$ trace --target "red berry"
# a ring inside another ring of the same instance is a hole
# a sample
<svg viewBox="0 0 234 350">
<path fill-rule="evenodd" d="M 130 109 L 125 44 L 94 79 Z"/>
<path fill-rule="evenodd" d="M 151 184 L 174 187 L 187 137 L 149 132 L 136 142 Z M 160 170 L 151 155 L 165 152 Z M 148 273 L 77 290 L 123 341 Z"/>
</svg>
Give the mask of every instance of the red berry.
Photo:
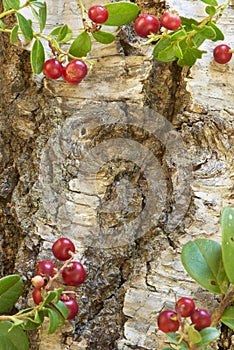
<svg viewBox="0 0 234 350">
<path fill-rule="evenodd" d="M 61 297 L 60 295 L 60 300 L 67 306 L 68 310 L 68 315 L 67 319 L 70 320 L 76 317 L 77 314 L 79 309 L 78 304 L 75 299 L 67 295 L 62 295 Z"/>
<path fill-rule="evenodd" d="M 161 24 L 164 28 L 171 30 L 175 30 L 178 29 L 181 25 L 181 20 L 179 16 L 168 12 L 166 12 L 161 16 L 160 20 Z"/>
<path fill-rule="evenodd" d="M 53 262 L 47 260 L 43 260 L 36 265 L 36 270 L 35 268 L 36 275 L 46 276 L 50 276 L 52 277 L 54 276 L 56 267 Z"/>
<path fill-rule="evenodd" d="M 63 261 L 67 260 L 71 258 L 71 254 L 70 256 L 69 252 L 75 252 L 75 247 L 73 243 L 70 239 L 66 238 L 61 238 L 54 242 L 54 243 L 52 247 L 52 251 L 55 257 L 59 260 Z"/>
<path fill-rule="evenodd" d="M 89 17 L 94 23 L 101 24 L 107 21 L 108 17 L 108 10 L 104 7 L 100 5 L 97 5 L 90 7 L 88 11 L 88 15 Z"/>
<path fill-rule="evenodd" d="M 31 281 L 32 281 L 32 285 L 37 288 L 40 288 L 44 286 L 45 285 L 45 281 L 43 277 L 41 275 L 37 275 L 33 277 Z"/>
<path fill-rule="evenodd" d="M 62 276 L 64 280 L 68 285 L 75 286 L 79 285 L 83 283 L 86 277 L 86 273 L 83 266 L 80 262 L 72 262 L 65 268 L 64 268 L 62 272 Z"/>
<path fill-rule="evenodd" d="M 73 60 L 67 64 L 64 74 L 64 78 L 68 83 L 77 84 L 86 76 L 88 71 L 86 63 L 84 61 L 80 60 L 76 59 L 78 60 Z"/>
<path fill-rule="evenodd" d="M 200 331 L 201 330 L 205 328 L 210 326 L 211 324 L 211 316 L 207 310 L 203 309 L 197 309 L 192 313 L 191 318 L 192 324 L 194 324 L 196 329 Z"/>
<path fill-rule="evenodd" d="M 224 64 L 230 61 L 232 57 L 232 53 L 228 51 L 232 49 L 227 45 L 225 44 L 221 44 L 216 47 L 215 48 L 213 52 L 214 59 L 217 63 Z"/>
<path fill-rule="evenodd" d="M 149 34 L 155 34 L 158 32 L 160 25 L 159 21 L 155 16 L 147 14 L 142 14 L 135 20 L 134 25 L 134 29 L 136 33 L 137 34 L 142 37 L 146 39 Z"/>
<path fill-rule="evenodd" d="M 161 312 L 160 313 L 158 319 L 158 325 L 159 329 L 165 333 L 172 332 L 176 332 L 179 328 L 179 324 L 178 320 L 177 315 L 174 311 L 170 310 L 165 310 Z"/>
<path fill-rule="evenodd" d="M 32 293 L 33 299 L 35 304 L 38 305 L 43 301 L 42 293 L 41 288 L 35 288 Z"/>
<path fill-rule="evenodd" d="M 176 312 L 177 312 L 183 317 L 187 317 L 191 316 L 193 312 L 195 309 L 195 304 L 193 300 L 187 297 L 183 297 L 179 299 L 176 304 L 175 307 Z"/>
<path fill-rule="evenodd" d="M 64 70 L 64 68 L 61 63 L 55 58 L 54 58 L 47 60 L 44 64 L 43 69 L 43 73 L 47 76 L 45 77 L 52 79 L 56 79 L 60 78 L 63 74 Z"/>
</svg>

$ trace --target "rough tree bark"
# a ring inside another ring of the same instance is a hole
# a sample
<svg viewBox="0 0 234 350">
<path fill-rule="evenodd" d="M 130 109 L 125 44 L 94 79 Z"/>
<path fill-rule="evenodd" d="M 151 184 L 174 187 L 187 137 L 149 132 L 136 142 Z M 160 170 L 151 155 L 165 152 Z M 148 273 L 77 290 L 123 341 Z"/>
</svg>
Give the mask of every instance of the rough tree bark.
<svg viewBox="0 0 234 350">
<path fill-rule="evenodd" d="M 68 323 L 53 336 L 47 336 L 45 331 L 30 334 L 31 350 L 57 349 L 82 350 L 117 349 L 121 350 L 140 349 L 162 349 L 164 338 L 156 326 L 157 313 L 164 307 L 171 307 L 175 296 L 192 296 L 198 305 L 213 310 L 217 302 L 213 295 L 203 290 L 190 280 L 179 261 L 182 244 L 196 237 L 208 237 L 220 241 L 220 211 L 227 205 L 233 205 L 233 144 L 234 99 L 233 62 L 222 67 L 212 61 L 211 53 L 212 45 L 207 45 L 208 54 L 190 70 L 176 65 L 153 62 L 147 55 L 146 49 L 140 49 L 129 25 L 118 32 L 118 41 L 105 48 L 95 45 L 91 54 L 97 61 L 92 72 L 80 85 L 74 87 L 61 81 L 54 82 L 32 76 L 29 61 L 29 52 L 21 48 L 9 45 L 7 35 L 1 34 L 1 123 L 0 154 L 1 276 L 14 272 L 21 273 L 25 282 L 25 293 L 17 308 L 32 303 L 30 282 L 36 261 L 50 257 L 50 246 L 57 237 L 68 235 L 74 240 L 78 249 L 77 259 L 81 259 L 87 270 L 87 282 L 78 290 L 80 311 L 75 323 Z M 176 2 L 172 0 L 167 3 L 156 0 L 139 1 L 141 11 L 160 15 L 168 5 L 182 14 L 199 18 L 203 15 L 203 7 L 199 1 L 188 0 Z M 73 27 L 77 20 L 76 1 L 60 0 L 55 4 L 49 0 L 49 26 L 66 22 Z M 228 43 L 233 45 L 233 8 L 231 5 L 221 21 Z M 232 335 L 223 329 L 221 340 L 214 345 L 213 349 L 232 349 Z M 146 156 L 141 147 L 149 151 L 157 170 L 145 167 L 136 160 Z M 145 216 L 142 224 L 137 218 L 146 206 L 147 198 L 153 201 L 154 211 L 150 207 L 148 212 L 158 219 Z M 175 129 L 175 135 L 171 147 L 164 137 L 169 135 Z M 157 184 L 152 195 L 148 181 L 154 177 Z M 163 116 L 165 125 L 153 125 L 163 122 L 157 113 Z M 183 140 L 182 151 L 179 143 Z M 146 175 L 152 170 L 154 175 Z M 87 7 L 92 3 L 86 0 Z M 164 126 L 169 128 L 165 133 Z"/>
</svg>

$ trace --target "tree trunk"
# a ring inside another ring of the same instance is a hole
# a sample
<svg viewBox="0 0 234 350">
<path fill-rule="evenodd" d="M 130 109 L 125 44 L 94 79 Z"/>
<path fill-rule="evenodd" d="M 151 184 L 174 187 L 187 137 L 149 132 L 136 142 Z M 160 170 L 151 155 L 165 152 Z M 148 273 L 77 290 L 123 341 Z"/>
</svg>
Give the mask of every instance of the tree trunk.
<svg viewBox="0 0 234 350">
<path fill-rule="evenodd" d="M 203 290 L 188 277 L 180 262 L 181 247 L 185 242 L 198 237 L 206 237 L 220 241 L 220 213 L 225 206 L 233 204 L 233 133 L 234 99 L 233 62 L 222 67 L 212 61 L 212 44 L 205 45 L 208 52 L 192 69 L 178 67 L 175 63 L 164 64 L 152 61 L 149 49 L 140 47 L 132 33 L 132 26 L 126 26 L 119 31 L 116 43 L 108 46 L 94 45 L 91 55 L 96 61 L 94 68 L 85 80 L 77 86 L 67 84 L 63 81 L 52 81 L 39 77 L 32 77 L 28 50 L 8 44 L 8 35 L 1 34 L 1 121 L 0 156 L 1 276 L 15 272 L 21 274 L 25 282 L 25 292 L 17 307 L 21 308 L 32 304 L 30 281 L 37 261 L 51 258 L 51 245 L 57 237 L 68 236 L 75 242 L 77 249 L 76 258 L 82 261 L 87 271 L 87 280 L 78 290 L 80 310 L 76 322 L 68 323 L 54 335 L 47 336 L 46 331 L 30 333 L 30 349 L 41 350 L 60 349 L 99 350 L 162 349 L 165 337 L 157 328 L 157 316 L 160 309 L 173 307 L 175 296 L 191 296 L 198 306 L 214 310 L 217 301 L 214 295 Z M 48 31 L 55 22 L 68 23 L 72 28 L 76 22 L 78 11 L 74 2 L 60 0 L 54 9 L 52 0 L 48 2 L 49 14 Z M 176 2 L 172 0 L 168 4 L 182 15 L 199 18 L 204 15 L 204 5 L 190 0 Z M 149 12 L 158 16 L 166 9 L 165 2 L 138 0 L 142 13 Z M 226 41 L 234 47 L 232 32 L 233 11 L 230 7 L 220 21 L 225 31 Z M 213 349 L 232 349 L 230 333 L 224 328 L 220 339 Z M 87 9 L 92 1 L 86 1 Z"/>
</svg>

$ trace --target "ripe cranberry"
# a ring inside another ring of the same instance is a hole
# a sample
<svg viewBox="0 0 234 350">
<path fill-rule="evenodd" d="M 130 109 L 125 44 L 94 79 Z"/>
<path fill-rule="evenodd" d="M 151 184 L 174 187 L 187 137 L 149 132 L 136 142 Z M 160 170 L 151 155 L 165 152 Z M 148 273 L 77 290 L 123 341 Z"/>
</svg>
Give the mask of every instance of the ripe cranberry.
<svg viewBox="0 0 234 350">
<path fill-rule="evenodd" d="M 158 32 L 160 25 L 159 21 L 155 16 L 147 14 L 142 14 L 135 20 L 134 25 L 134 29 L 136 33 L 137 34 L 142 37 L 146 39 L 149 34 L 155 34 Z"/>
<path fill-rule="evenodd" d="M 54 58 L 47 60 L 44 64 L 43 68 L 43 72 L 46 76 L 48 78 L 53 79 L 57 79 L 61 77 L 63 75 L 64 69 L 61 63 L 55 58 Z"/>
<path fill-rule="evenodd" d="M 75 299 L 65 294 L 60 296 L 60 300 L 67 306 L 68 310 L 68 315 L 67 319 L 70 320 L 76 317 L 77 314 L 79 309 L 78 304 Z"/>
<path fill-rule="evenodd" d="M 83 266 L 80 262 L 71 262 L 67 267 L 63 269 L 62 274 L 63 279 L 68 285 L 75 286 L 79 285 L 83 283 L 86 277 L 86 273 Z"/>
<path fill-rule="evenodd" d="M 177 314 L 174 311 L 170 310 L 165 310 L 161 312 L 160 313 L 158 319 L 158 325 L 159 329 L 165 333 L 172 332 L 176 332 L 179 328 L 179 323 L 177 318 Z"/>
<path fill-rule="evenodd" d="M 94 23 L 101 24 L 107 21 L 108 17 L 108 10 L 104 7 L 100 5 L 97 5 L 90 7 L 88 11 L 88 15 L 89 17 Z"/>
<path fill-rule="evenodd" d="M 232 53 L 228 51 L 232 50 L 231 49 L 228 45 L 224 44 L 221 44 L 216 47 L 215 48 L 213 52 L 214 59 L 217 63 L 224 64 L 230 61 L 232 57 Z"/>
<path fill-rule="evenodd" d="M 56 267 L 53 262 L 52 262 L 48 260 L 42 260 L 44 261 L 40 261 L 36 266 L 36 270 L 35 268 L 36 275 L 46 276 L 50 276 L 52 277 L 54 276 Z"/>
<path fill-rule="evenodd" d="M 175 307 L 176 312 L 179 312 L 182 317 L 187 317 L 191 316 L 193 312 L 195 309 L 195 304 L 193 300 L 187 297 L 183 297 L 179 299 L 176 304 Z"/>
<path fill-rule="evenodd" d="M 33 293 L 32 291 L 32 296 L 35 304 L 38 305 L 43 301 L 42 293 L 41 288 L 34 288 Z"/>
<path fill-rule="evenodd" d="M 200 331 L 201 330 L 205 328 L 210 326 L 211 324 L 211 316 L 207 310 L 203 309 L 197 309 L 192 313 L 191 318 L 192 324 L 194 324 L 196 329 Z"/>
<path fill-rule="evenodd" d="M 88 71 L 86 63 L 84 61 L 80 60 L 76 59 L 78 60 L 73 60 L 67 64 L 64 74 L 64 79 L 69 83 L 73 84 L 77 84 L 86 76 Z"/>
<path fill-rule="evenodd" d="M 164 28 L 171 30 L 175 30 L 178 29 L 181 25 L 181 20 L 179 16 L 168 12 L 166 12 L 161 16 L 160 20 L 161 24 Z"/>
<path fill-rule="evenodd" d="M 31 281 L 32 281 L 32 285 L 36 288 L 41 288 L 45 285 L 45 281 L 43 277 L 41 275 L 37 275 L 33 277 Z"/>
<path fill-rule="evenodd" d="M 52 251 L 55 257 L 59 260 L 63 261 L 67 260 L 71 258 L 71 254 L 70 256 L 69 252 L 75 252 L 75 247 L 73 243 L 70 239 L 66 238 L 61 238 L 54 242 L 54 243 L 52 247 Z"/>
</svg>

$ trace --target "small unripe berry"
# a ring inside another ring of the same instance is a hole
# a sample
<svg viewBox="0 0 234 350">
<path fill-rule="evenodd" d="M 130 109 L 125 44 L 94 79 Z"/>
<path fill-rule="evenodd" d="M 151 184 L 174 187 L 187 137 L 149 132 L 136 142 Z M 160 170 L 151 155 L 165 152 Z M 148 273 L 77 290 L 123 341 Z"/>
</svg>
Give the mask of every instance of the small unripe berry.
<svg viewBox="0 0 234 350">
<path fill-rule="evenodd" d="M 34 288 L 33 292 L 32 293 L 33 299 L 35 304 L 38 305 L 43 301 L 42 292 L 41 288 Z"/>
<path fill-rule="evenodd" d="M 45 285 L 45 281 L 43 277 L 41 275 L 37 275 L 33 277 L 31 281 L 32 281 L 32 285 L 36 288 L 41 288 Z"/>
</svg>

